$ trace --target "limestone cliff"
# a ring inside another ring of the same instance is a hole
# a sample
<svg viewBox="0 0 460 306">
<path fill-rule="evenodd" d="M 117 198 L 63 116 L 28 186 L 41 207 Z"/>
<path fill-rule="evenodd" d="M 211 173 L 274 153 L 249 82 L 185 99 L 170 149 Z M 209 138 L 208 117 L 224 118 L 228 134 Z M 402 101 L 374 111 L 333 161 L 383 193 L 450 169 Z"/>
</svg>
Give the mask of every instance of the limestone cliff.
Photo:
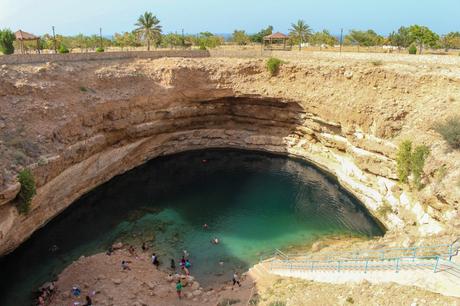
<svg viewBox="0 0 460 306">
<path fill-rule="evenodd" d="M 35 231 L 85 193 L 102 183 L 157 156 L 192 149 L 226 147 L 268 151 L 304 158 L 329 171 L 392 231 L 402 230 L 417 235 L 435 234 L 446 230 L 453 231 L 459 226 L 460 186 L 460 152 L 450 150 L 444 140 L 432 128 L 434 123 L 460 111 L 460 74 L 447 74 L 440 68 L 414 73 L 409 68 L 413 65 L 390 64 L 376 66 L 363 62 L 327 60 L 308 60 L 284 63 L 278 76 L 270 77 L 264 66 L 264 60 L 208 58 L 192 59 L 123 60 L 7 66 L 0 68 L 0 225 L 0 254 L 11 251 Z M 395 155 L 398 143 L 404 139 L 412 139 L 415 143 L 428 145 L 432 152 L 425 168 L 424 189 L 417 193 L 397 183 Z M 19 215 L 13 202 L 20 186 L 16 181 L 17 171 L 26 166 L 31 167 L 37 181 L 38 193 L 33 200 L 32 211 L 27 215 Z M 438 171 L 441 167 L 446 170 L 441 177 Z"/>
</svg>

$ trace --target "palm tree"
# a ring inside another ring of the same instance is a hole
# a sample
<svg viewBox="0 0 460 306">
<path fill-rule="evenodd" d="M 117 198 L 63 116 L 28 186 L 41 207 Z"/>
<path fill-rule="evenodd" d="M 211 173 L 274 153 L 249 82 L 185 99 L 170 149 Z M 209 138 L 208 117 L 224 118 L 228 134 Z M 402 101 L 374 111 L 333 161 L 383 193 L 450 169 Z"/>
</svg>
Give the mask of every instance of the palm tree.
<svg viewBox="0 0 460 306">
<path fill-rule="evenodd" d="M 160 21 L 150 12 L 146 12 L 139 17 L 137 23 L 134 25 L 138 27 L 134 31 L 143 39 L 147 40 L 147 44 L 148 52 L 150 49 L 150 40 L 154 40 L 160 37 L 161 33 L 161 26 L 159 25 Z"/>
<path fill-rule="evenodd" d="M 312 31 L 310 27 L 302 20 L 298 20 L 297 23 L 292 23 L 289 35 L 293 37 L 294 38 L 299 40 L 299 50 L 301 50 L 301 46 L 303 42 L 303 41 L 307 41 L 310 36 L 312 35 Z"/>
</svg>

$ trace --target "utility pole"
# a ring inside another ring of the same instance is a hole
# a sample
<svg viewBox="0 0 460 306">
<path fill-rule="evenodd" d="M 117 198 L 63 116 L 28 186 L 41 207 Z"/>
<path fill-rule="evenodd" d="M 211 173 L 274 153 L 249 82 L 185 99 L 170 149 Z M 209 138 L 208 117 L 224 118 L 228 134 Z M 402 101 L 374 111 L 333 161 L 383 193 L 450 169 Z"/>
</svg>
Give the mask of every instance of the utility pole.
<svg viewBox="0 0 460 306">
<path fill-rule="evenodd" d="M 56 41 L 55 32 L 55 28 L 56 27 L 52 26 L 53 38 L 54 50 L 56 54 L 57 52 Z"/>
<path fill-rule="evenodd" d="M 100 27 L 99 31 L 100 29 L 100 48 L 103 49 L 103 45 L 102 34 L 102 28 Z"/>
<path fill-rule="evenodd" d="M 343 28 L 341 28 L 340 43 L 340 55 L 342 51 L 343 37 Z"/>
<path fill-rule="evenodd" d="M 182 29 L 182 47 L 185 48 L 185 44 L 184 33 L 184 29 Z"/>
</svg>

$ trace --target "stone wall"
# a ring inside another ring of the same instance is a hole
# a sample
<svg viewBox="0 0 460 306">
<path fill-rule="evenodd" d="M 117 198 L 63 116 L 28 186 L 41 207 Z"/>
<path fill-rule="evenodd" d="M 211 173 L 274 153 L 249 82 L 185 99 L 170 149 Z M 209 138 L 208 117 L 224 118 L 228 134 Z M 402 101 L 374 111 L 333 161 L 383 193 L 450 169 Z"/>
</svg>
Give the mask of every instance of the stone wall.
<svg viewBox="0 0 460 306">
<path fill-rule="evenodd" d="M 17 54 L 4 56 L 0 56 L 0 65 L 7 64 L 26 64 L 33 63 L 58 62 L 70 62 L 83 61 L 104 60 L 128 59 L 137 58 L 148 58 L 153 59 L 165 57 L 179 57 L 196 58 L 209 57 L 210 55 L 208 51 L 202 50 L 166 50 L 162 51 L 136 51 L 114 52 L 107 52 L 99 53 L 95 52 L 85 53 L 50 54 Z"/>
</svg>

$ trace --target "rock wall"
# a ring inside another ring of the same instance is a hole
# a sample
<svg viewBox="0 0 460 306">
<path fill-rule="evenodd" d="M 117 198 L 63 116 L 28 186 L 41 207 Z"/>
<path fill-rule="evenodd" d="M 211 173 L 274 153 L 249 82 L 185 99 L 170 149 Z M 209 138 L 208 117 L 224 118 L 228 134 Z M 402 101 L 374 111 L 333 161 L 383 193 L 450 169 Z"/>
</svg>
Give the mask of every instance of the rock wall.
<svg viewBox="0 0 460 306">
<path fill-rule="evenodd" d="M 455 203 L 434 201 L 431 207 L 424 205 L 419 196 L 396 183 L 395 141 L 383 136 L 382 130 L 372 132 L 373 121 L 369 121 L 370 112 L 363 115 L 355 115 L 359 109 L 347 108 L 346 103 L 342 103 L 341 115 L 337 116 L 333 104 L 323 107 L 324 100 L 320 95 L 310 104 L 306 98 L 296 99 L 294 95 L 310 81 L 321 90 L 318 80 L 305 77 L 312 71 L 304 67 L 286 67 L 285 74 L 271 79 L 264 70 L 262 61 L 233 60 L 227 62 L 218 59 L 196 60 L 163 59 L 159 60 L 139 60 L 129 63 L 117 62 L 103 63 L 55 64 L 9 68 L 7 76 L 0 82 L 2 110 L 0 119 L 5 123 L 1 131 L 3 156 L 0 161 L 5 168 L 0 191 L 0 254 L 11 251 L 34 232 L 84 194 L 104 182 L 157 156 L 187 150 L 224 147 L 266 151 L 304 158 L 336 176 L 342 185 L 355 195 L 391 231 L 412 232 L 416 235 L 434 234 L 450 230 L 457 213 Z M 26 165 L 32 169 L 37 182 L 38 192 L 33 200 L 31 212 L 27 215 L 18 215 L 14 199 L 19 189 L 13 174 Z M 325 78 L 335 78 L 340 85 L 348 79 L 340 68 L 332 68 L 338 75 Z M 272 82 L 285 82 L 283 87 L 291 91 L 272 93 L 280 84 L 271 85 Z M 404 125 L 395 118 L 392 128 L 382 125 L 385 132 Z M 16 158 L 19 147 L 26 156 L 22 165 Z M 300 72 L 303 76 L 300 83 L 291 78 Z M 368 90 L 364 85 L 358 95 Z M 436 203 L 441 209 L 433 209 Z"/>
</svg>

